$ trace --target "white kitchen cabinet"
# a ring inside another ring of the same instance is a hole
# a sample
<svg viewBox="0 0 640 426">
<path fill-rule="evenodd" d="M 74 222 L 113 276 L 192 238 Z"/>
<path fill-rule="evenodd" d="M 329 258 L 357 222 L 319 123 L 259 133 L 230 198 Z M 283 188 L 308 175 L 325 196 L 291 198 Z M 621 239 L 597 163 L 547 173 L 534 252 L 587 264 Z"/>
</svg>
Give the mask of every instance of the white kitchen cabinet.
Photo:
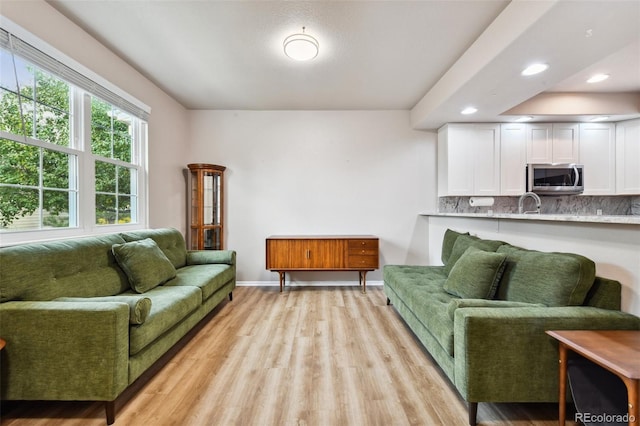
<svg viewBox="0 0 640 426">
<path fill-rule="evenodd" d="M 636 119 L 617 123 L 616 128 L 616 194 L 636 195 L 640 195 L 640 119 Z"/>
<path fill-rule="evenodd" d="M 500 134 L 500 191 L 501 195 L 522 195 L 526 190 L 526 124 L 522 123 L 506 123 L 501 125 Z"/>
<path fill-rule="evenodd" d="M 579 149 L 579 125 L 576 123 L 531 123 L 526 125 L 526 129 L 527 163 L 575 163 L 578 161 Z"/>
<path fill-rule="evenodd" d="M 579 136 L 580 143 L 579 146 L 579 155 L 578 162 L 584 166 L 584 195 L 615 195 L 615 189 L 616 174 L 615 169 L 616 165 L 615 152 L 615 125 L 612 123 L 582 123 L 578 126 L 580 131 Z"/>
<path fill-rule="evenodd" d="M 500 124 L 487 124 L 448 124 L 439 129 L 438 134 L 438 196 L 446 196 L 500 195 Z"/>
</svg>

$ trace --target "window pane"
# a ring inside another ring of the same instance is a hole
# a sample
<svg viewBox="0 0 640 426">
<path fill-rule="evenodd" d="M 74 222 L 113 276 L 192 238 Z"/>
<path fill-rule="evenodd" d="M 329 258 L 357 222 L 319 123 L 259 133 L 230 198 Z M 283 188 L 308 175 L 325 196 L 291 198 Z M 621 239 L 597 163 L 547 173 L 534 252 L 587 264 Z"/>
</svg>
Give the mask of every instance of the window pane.
<svg viewBox="0 0 640 426">
<path fill-rule="evenodd" d="M 51 75 L 39 70 L 35 71 L 36 91 L 36 101 L 40 104 L 48 106 L 59 111 L 68 112 L 70 105 L 70 89 L 67 83 Z"/>
<path fill-rule="evenodd" d="M 38 186 L 39 182 L 39 148 L 4 139 L 0 139 L 0 184 L 19 184 L 25 186 Z"/>
<path fill-rule="evenodd" d="M 131 196 L 118 196 L 118 224 L 128 223 L 132 223 L 131 216 Z"/>
<path fill-rule="evenodd" d="M 95 161 L 95 186 L 96 192 L 106 192 L 115 194 L 116 190 L 116 166 L 112 164 L 99 161 Z"/>
<path fill-rule="evenodd" d="M 94 154 L 102 156 L 107 158 L 111 158 L 111 118 L 110 114 L 111 110 L 111 106 L 107 103 L 103 102 L 96 98 L 91 98 L 91 150 Z"/>
<path fill-rule="evenodd" d="M 75 161 L 76 158 L 64 153 L 48 150 L 43 150 L 43 186 L 48 188 L 71 189 L 76 189 L 70 187 L 70 162 L 71 160 Z"/>
<path fill-rule="evenodd" d="M 131 162 L 132 130 L 132 117 L 125 113 L 114 109 L 113 112 L 113 144 L 114 142 L 113 151 L 113 158 L 128 162 Z"/>
<path fill-rule="evenodd" d="M 70 136 L 70 130 L 69 114 L 65 112 L 43 105 L 37 103 L 36 110 L 36 118 L 37 122 L 35 138 L 50 143 L 63 146 L 69 146 Z"/>
<path fill-rule="evenodd" d="M 118 167 L 118 194 L 132 194 L 131 185 L 132 169 L 127 168 L 123 167 Z"/>
<path fill-rule="evenodd" d="M 0 111 L 3 111 L 0 115 L 0 130 L 6 131 L 15 134 L 20 135 L 24 134 L 18 99 L 18 95 L 12 92 L 10 92 L 4 89 L 0 89 Z"/>
<path fill-rule="evenodd" d="M 59 191 L 43 190 L 43 225 L 46 227 L 69 227 L 70 197 L 68 191 Z"/>
<path fill-rule="evenodd" d="M 14 187 L 2 186 L 0 183 L 0 229 L 38 229 L 40 224 L 39 215 L 32 215 L 39 211 L 39 191 L 35 189 L 19 187 Z"/>
<path fill-rule="evenodd" d="M 108 194 L 96 194 L 96 224 L 100 225 L 109 224 L 114 224 L 116 221 L 116 196 Z"/>
</svg>

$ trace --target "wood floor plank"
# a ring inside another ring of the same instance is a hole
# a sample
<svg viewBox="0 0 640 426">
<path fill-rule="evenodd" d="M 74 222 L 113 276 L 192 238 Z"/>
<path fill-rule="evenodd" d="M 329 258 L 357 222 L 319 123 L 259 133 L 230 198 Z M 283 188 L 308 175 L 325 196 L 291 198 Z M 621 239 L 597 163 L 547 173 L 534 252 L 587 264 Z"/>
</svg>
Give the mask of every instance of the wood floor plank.
<svg viewBox="0 0 640 426">
<path fill-rule="evenodd" d="M 467 407 L 443 373 L 409 330 L 392 306 L 386 306 L 386 298 L 381 288 L 370 286 L 364 295 L 357 286 L 349 287 L 288 287 L 280 294 L 278 287 L 240 287 L 235 289 L 233 302 L 224 302 L 210 319 L 175 355 L 128 400 L 120 403 L 116 416 L 116 425 L 260 426 L 405 425 L 466 425 Z M 0 418 L 1 426 L 78 425 L 104 425 L 104 404 L 85 402 L 25 402 L 6 403 Z M 479 425 L 525 425 L 556 426 L 557 407 L 553 404 L 480 404 L 478 414 Z"/>
</svg>

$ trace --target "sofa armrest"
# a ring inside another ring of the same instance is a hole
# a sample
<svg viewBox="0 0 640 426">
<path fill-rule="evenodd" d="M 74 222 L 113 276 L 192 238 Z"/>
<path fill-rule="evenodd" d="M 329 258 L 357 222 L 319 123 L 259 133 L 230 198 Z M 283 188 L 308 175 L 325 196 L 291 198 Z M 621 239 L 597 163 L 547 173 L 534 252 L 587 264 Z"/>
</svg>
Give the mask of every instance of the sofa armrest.
<svg viewBox="0 0 640 426">
<path fill-rule="evenodd" d="M 1 337 L 7 342 L 1 357 L 1 399 L 20 400 L 89 400 L 112 401 L 128 386 L 129 332 L 129 307 L 123 303 L 98 302 L 17 301 L 0 304 Z"/>
<path fill-rule="evenodd" d="M 455 385 L 466 400 L 474 402 L 487 401 L 512 401 L 547 402 L 558 401 L 558 341 L 545 334 L 545 330 L 578 329 L 640 329 L 640 318 L 624 312 L 591 307 L 579 306 L 574 307 L 466 308 L 456 309 L 454 316 Z"/>
<path fill-rule="evenodd" d="M 192 250 L 187 252 L 187 265 L 210 264 L 224 264 L 235 265 L 236 261 L 236 252 L 232 250 Z"/>
</svg>

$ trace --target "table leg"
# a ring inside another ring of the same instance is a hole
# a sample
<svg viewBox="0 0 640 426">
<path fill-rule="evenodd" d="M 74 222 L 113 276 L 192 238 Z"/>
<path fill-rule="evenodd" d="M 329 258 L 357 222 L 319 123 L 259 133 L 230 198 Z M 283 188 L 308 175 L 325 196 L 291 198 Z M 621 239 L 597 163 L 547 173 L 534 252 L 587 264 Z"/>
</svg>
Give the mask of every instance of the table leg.
<svg viewBox="0 0 640 426">
<path fill-rule="evenodd" d="M 640 425 L 638 417 L 640 415 L 639 408 L 639 395 L 640 381 L 637 379 L 632 379 L 624 377 L 621 377 L 625 384 L 627 388 L 628 398 L 628 410 L 629 418 L 628 422 L 629 426 L 636 426 Z"/>
<path fill-rule="evenodd" d="M 566 414 L 566 394 L 567 372 L 567 347 L 561 342 L 559 342 L 559 426 L 565 426 Z"/>
</svg>

